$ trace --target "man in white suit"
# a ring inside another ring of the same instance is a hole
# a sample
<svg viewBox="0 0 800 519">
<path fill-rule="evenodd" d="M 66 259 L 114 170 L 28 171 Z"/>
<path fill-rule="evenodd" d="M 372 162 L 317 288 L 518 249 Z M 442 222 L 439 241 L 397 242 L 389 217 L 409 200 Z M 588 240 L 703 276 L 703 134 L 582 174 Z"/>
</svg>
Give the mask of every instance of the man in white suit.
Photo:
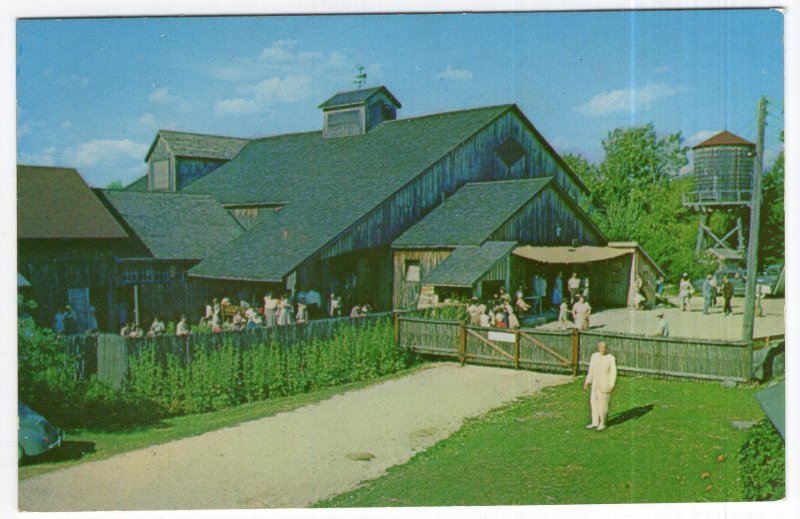
<svg viewBox="0 0 800 519">
<path fill-rule="evenodd" d="M 595 428 L 599 431 L 605 429 L 610 395 L 614 388 L 617 374 L 615 357 L 607 352 L 607 347 L 605 341 L 599 341 L 598 346 L 598 351 L 592 354 L 586 379 L 583 386 L 585 391 L 591 383 L 590 403 L 592 419 L 592 423 L 586 426 L 587 429 Z"/>
</svg>

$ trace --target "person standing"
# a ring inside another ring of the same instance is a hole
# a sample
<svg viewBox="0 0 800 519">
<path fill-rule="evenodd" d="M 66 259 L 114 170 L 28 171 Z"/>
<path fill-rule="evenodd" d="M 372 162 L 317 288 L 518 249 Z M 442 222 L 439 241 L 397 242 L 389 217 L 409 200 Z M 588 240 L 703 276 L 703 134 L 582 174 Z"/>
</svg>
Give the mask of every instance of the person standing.
<svg viewBox="0 0 800 519">
<path fill-rule="evenodd" d="M 265 317 L 264 322 L 266 327 L 270 328 L 276 326 L 277 322 L 278 301 L 273 297 L 271 292 L 267 292 L 264 298 L 264 315 Z"/>
<path fill-rule="evenodd" d="M 659 320 L 657 326 L 657 330 L 655 335 L 659 337 L 669 337 L 669 330 L 668 325 L 664 317 L 664 313 L 659 311 L 656 316 Z"/>
<path fill-rule="evenodd" d="M 591 311 L 591 307 L 582 295 L 578 295 L 578 301 L 573 306 L 572 312 L 575 325 L 576 328 L 580 330 L 589 330 L 589 320 Z"/>
<path fill-rule="evenodd" d="M 727 276 L 723 276 L 722 281 L 722 285 L 721 290 L 724 302 L 723 313 L 726 315 L 732 315 L 732 308 L 731 301 L 734 293 L 734 289 L 732 284 Z"/>
<path fill-rule="evenodd" d="M 563 289 L 561 275 L 559 271 L 554 280 L 554 285 L 552 293 L 551 302 L 553 308 L 559 308 L 562 302 L 563 298 Z"/>
<path fill-rule="evenodd" d="M 664 302 L 664 292 L 665 288 L 664 281 L 664 276 L 658 276 L 655 286 L 655 301 L 657 306 L 661 306 Z"/>
<path fill-rule="evenodd" d="M 569 297 L 570 303 L 574 304 L 577 300 L 580 290 L 581 280 L 577 277 L 577 273 L 573 272 L 571 277 L 567 282 L 567 286 L 569 293 Z"/>
<path fill-rule="evenodd" d="M 693 289 L 691 282 L 689 279 L 688 273 L 684 273 L 680 281 L 679 286 L 679 304 L 681 311 L 685 311 L 690 310 L 690 299 Z"/>
<path fill-rule="evenodd" d="M 587 376 L 583 385 L 585 391 L 591 384 L 590 402 L 592 422 L 585 428 L 589 429 L 594 428 L 599 431 L 605 429 L 611 392 L 615 387 L 617 372 L 615 357 L 607 352 L 607 347 L 605 341 L 600 341 L 597 346 L 599 350 L 591 355 Z"/>
<path fill-rule="evenodd" d="M 703 314 L 708 316 L 709 312 L 709 308 L 711 307 L 712 299 L 712 295 L 714 290 L 712 285 L 711 280 L 713 276 L 710 274 L 708 274 L 705 279 L 702 286 L 702 293 L 704 301 L 703 308 Z"/>
</svg>

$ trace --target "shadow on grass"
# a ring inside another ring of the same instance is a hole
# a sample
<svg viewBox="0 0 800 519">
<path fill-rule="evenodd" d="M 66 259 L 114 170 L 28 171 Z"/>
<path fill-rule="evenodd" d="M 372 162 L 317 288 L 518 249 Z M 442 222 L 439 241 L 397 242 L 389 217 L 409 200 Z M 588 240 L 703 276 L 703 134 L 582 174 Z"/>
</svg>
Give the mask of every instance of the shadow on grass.
<svg viewBox="0 0 800 519">
<path fill-rule="evenodd" d="M 652 410 L 654 406 L 653 404 L 649 404 L 644 406 L 635 407 L 619 413 L 609 418 L 607 422 L 607 426 L 613 426 L 620 425 L 630 420 L 634 420 L 640 418 Z"/>
<path fill-rule="evenodd" d="M 88 454 L 95 452 L 95 443 L 88 441 L 64 441 L 60 448 L 56 448 L 36 457 L 26 457 L 23 461 L 22 465 L 33 465 L 43 463 L 55 463 L 65 461 L 77 460 Z"/>
</svg>

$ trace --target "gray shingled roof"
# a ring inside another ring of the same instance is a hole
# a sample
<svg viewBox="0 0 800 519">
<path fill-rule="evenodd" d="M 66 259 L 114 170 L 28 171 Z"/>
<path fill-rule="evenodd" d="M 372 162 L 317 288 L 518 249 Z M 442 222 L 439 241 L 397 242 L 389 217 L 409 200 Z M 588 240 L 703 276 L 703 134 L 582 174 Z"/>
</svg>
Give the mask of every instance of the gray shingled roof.
<svg viewBox="0 0 800 519">
<path fill-rule="evenodd" d="M 189 272 L 194 276 L 251 280 L 278 281 L 320 248 L 422 172 L 481 129 L 511 109 L 512 104 L 385 122 L 364 135 L 324 140 L 321 131 L 272 137 L 252 141 L 232 160 L 188 186 L 183 193 L 205 193 L 215 196 L 222 204 L 239 204 L 273 202 L 287 202 L 286 207 L 264 222 L 243 234 L 220 254 L 206 259 Z M 230 262 L 229 257 L 237 257 L 237 262 Z"/>
<path fill-rule="evenodd" d="M 397 239 L 391 246 L 415 248 L 419 247 L 480 245 L 518 210 L 534 197 L 552 181 L 552 177 L 502 181 L 478 182 L 466 184 L 437 208 Z"/>
<path fill-rule="evenodd" d="M 21 239 L 88 239 L 127 238 L 128 234 L 93 192 L 76 170 L 71 168 L 46 167 L 17 165 L 17 236 Z"/>
<path fill-rule="evenodd" d="M 442 286 L 471 287 L 490 269 L 517 246 L 517 242 L 501 241 L 488 241 L 480 246 L 464 246 L 455 248 L 450 255 L 431 272 L 421 280 L 423 284 Z"/>
<path fill-rule="evenodd" d="M 141 240 L 154 257 L 158 259 L 181 260 L 197 260 L 202 259 L 222 249 L 231 241 L 242 233 L 241 227 L 213 198 L 208 196 L 171 193 L 106 190 L 101 192 L 126 223 Z"/>
<path fill-rule="evenodd" d="M 151 154 L 160 138 L 164 139 L 175 156 L 183 157 L 231 160 L 248 143 L 249 139 L 181 132 L 166 130 L 160 130 L 150 147 L 145 158 L 145 162 L 149 160 Z"/>
<path fill-rule="evenodd" d="M 146 174 L 125 186 L 123 189 L 127 191 L 148 191 L 148 175 Z"/>
<path fill-rule="evenodd" d="M 402 107 L 400 103 L 390 91 L 385 86 L 377 86 L 379 87 L 342 92 L 336 94 L 318 106 L 323 110 L 338 107 L 342 107 L 364 103 L 371 97 L 381 91 L 390 98 L 398 108 Z"/>
</svg>

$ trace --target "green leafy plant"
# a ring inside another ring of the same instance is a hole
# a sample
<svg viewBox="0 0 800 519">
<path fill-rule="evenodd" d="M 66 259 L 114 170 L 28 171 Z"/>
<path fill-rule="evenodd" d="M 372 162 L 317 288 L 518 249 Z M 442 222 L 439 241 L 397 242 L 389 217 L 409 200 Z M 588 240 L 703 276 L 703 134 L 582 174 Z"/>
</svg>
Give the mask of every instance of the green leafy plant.
<svg viewBox="0 0 800 519">
<path fill-rule="evenodd" d="M 748 430 L 746 438 L 739 451 L 740 473 L 744 499 L 750 501 L 777 500 L 785 498 L 785 442 L 768 419 L 764 419 Z"/>
</svg>

